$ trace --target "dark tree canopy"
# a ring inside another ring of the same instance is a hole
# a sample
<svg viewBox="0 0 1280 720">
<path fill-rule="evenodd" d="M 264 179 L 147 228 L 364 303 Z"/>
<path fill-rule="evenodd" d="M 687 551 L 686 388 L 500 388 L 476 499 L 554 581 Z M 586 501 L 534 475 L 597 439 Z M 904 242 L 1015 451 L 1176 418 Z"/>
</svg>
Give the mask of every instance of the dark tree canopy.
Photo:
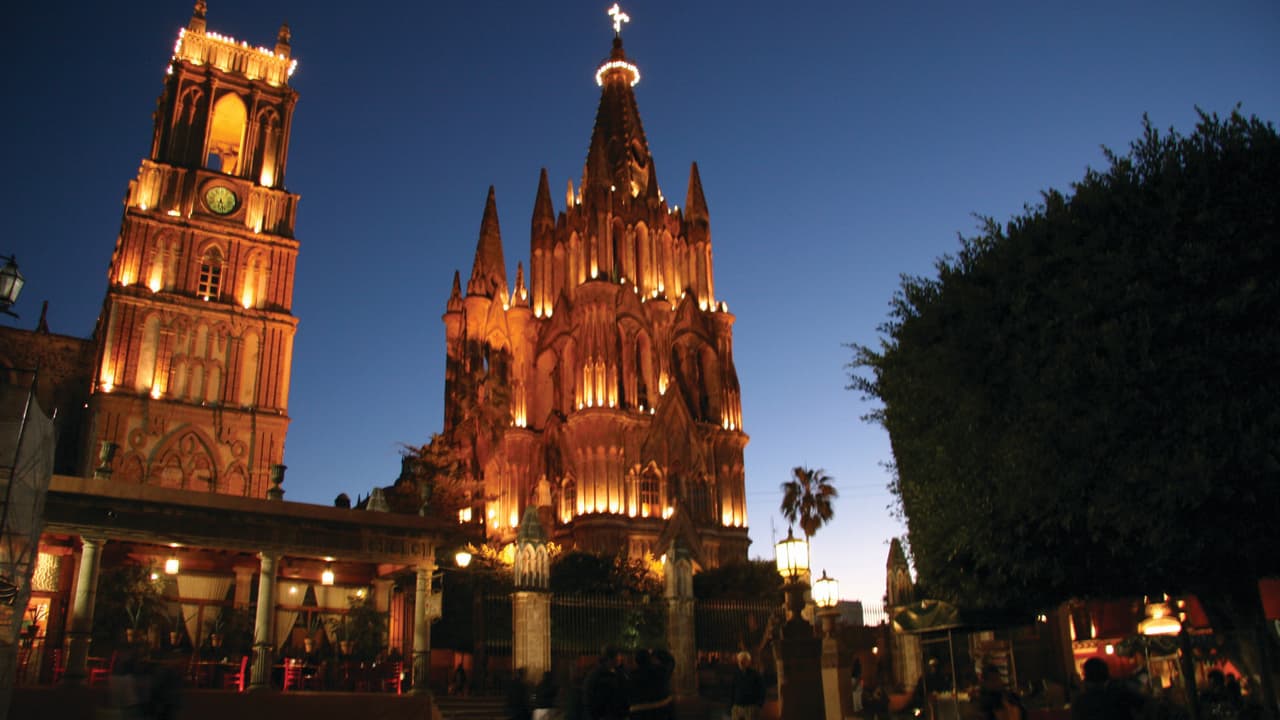
<svg viewBox="0 0 1280 720">
<path fill-rule="evenodd" d="M 988 219 L 977 237 L 963 239 L 959 255 L 938 261 L 936 277 L 904 277 L 878 348 L 854 347 L 852 387 L 881 402 L 873 417 L 889 431 L 896 467 L 895 492 L 902 504 L 917 572 L 932 591 L 951 600 L 1006 609 L 1046 608 L 1071 597 L 1194 591 L 1210 609 L 1258 602 L 1257 579 L 1280 574 L 1280 327 L 1280 142 L 1271 124 L 1234 113 L 1226 119 L 1202 114 L 1193 134 L 1161 133 L 1148 123 L 1126 156 L 1108 152 L 1109 169 L 1087 172 L 1069 196 L 1055 191 L 1003 227 Z"/>
<path fill-rule="evenodd" d="M 747 601 L 774 600 L 781 605 L 782 599 L 782 578 L 773 561 L 756 559 L 743 563 L 732 563 L 697 573 L 693 578 L 693 589 L 695 597 L 700 600 L 734 600 Z"/>
<path fill-rule="evenodd" d="M 581 551 L 571 551 L 557 557 L 550 568 L 550 587 L 553 593 L 569 595 L 575 594 L 588 595 L 643 596 L 661 597 L 662 592 L 662 582 L 650 572 L 644 560 L 622 558 Z"/>
</svg>

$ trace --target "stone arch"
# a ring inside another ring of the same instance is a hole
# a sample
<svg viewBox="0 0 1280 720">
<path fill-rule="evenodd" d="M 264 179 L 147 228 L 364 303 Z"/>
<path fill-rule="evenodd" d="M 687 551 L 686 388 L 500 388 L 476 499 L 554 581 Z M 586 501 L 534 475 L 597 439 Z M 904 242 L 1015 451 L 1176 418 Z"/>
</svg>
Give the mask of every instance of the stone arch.
<svg viewBox="0 0 1280 720">
<path fill-rule="evenodd" d="M 699 358 L 702 381 L 699 401 L 700 419 L 723 423 L 722 412 L 722 401 L 720 365 L 718 355 L 710 345 L 703 344 L 699 350 Z"/>
<path fill-rule="evenodd" d="M 282 134 L 282 124 L 280 116 L 274 107 L 268 106 L 261 109 L 255 116 L 254 164 L 252 170 L 258 177 L 263 186 L 272 187 L 276 184 L 277 174 L 276 162 Z"/>
<path fill-rule="evenodd" d="M 552 252 L 550 287 L 545 297 L 545 306 L 543 310 L 543 317 L 550 317 L 554 310 L 554 304 L 565 289 L 567 272 L 567 261 L 565 244 L 557 241 Z"/>
<path fill-rule="evenodd" d="M 243 146 L 247 124 L 247 111 L 243 100 L 233 92 L 227 92 L 214 102 L 206 149 L 206 167 L 231 175 L 237 174 L 242 167 Z"/>
<path fill-rule="evenodd" d="M 636 333 L 634 346 L 636 383 L 636 403 L 638 408 L 647 409 L 654 407 L 658 398 L 652 342 L 647 332 L 642 329 Z"/>
<path fill-rule="evenodd" d="M 151 465 L 151 483 L 163 486 L 199 491 L 215 491 L 217 487 L 217 468 L 212 450 L 213 444 L 196 428 L 188 426 L 173 432 L 155 451 Z"/>
<path fill-rule="evenodd" d="M 640 517 L 661 517 L 664 511 L 663 492 L 664 477 L 661 471 L 654 462 L 650 462 L 639 473 L 637 479 L 637 503 Z"/>
<path fill-rule="evenodd" d="M 115 480 L 130 484 L 139 484 L 143 482 L 145 473 L 142 456 L 137 451 L 128 451 L 121 460 L 119 467 L 114 474 Z"/>
<path fill-rule="evenodd" d="M 269 259 L 266 252 L 260 248 L 255 248 L 249 252 L 244 261 L 241 287 L 238 300 L 244 309 L 261 308 L 267 306 L 267 299 L 270 270 Z"/>
<path fill-rule="evenodd" d="M 201 149 L 200 145 L 203 141 L 203 132 L 198 129 L 200 115 L 198 111 L 204 98 L 204 90 L 196 84 L 188 84 L 178 95 L 175 110 L 172 116 L 174 141 L 173 146 L 180 156 L 185 158 L 198 157 Z"/>
<path fill-rule="evenodd" d="M 224 473 L 224 474 L 216 490 L 222 493 L 238 496 L 246 496 L 248 488 L 247 474 L 242 464 L 237 463 Z"/>
<path fill-rule="evenodd" d="M 531 426 L 537 428 L 544 427 L 550 414 L 555 411 L 566 413 L 566 406 L 562 404 L 564 398 L 558 391 L 558 384 L 556 374 L 556 355 L 552 350 L 546 350 L 539 355 L 535 363 L 533 384 L 529 394 L 529 418 Z"/>
<path fill-rule="evenodd" d="M 579 503 L 577 482 L 575 477 L 571 474 L 567 474 L 560 483 L 560 517 L 562 523 L 568 523 L 579 514 Z"/>
</svg>

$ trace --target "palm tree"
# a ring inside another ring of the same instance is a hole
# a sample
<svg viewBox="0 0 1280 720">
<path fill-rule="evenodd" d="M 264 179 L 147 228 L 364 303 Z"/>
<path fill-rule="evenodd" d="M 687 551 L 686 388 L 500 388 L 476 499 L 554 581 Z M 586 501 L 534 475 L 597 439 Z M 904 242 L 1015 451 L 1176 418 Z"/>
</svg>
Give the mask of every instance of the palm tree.
<svg viewBox="0 0 1280 720">
<path fill-rule="evenodd" d="M 834 514 L 833 502 L 838 496 L 838 492 L 834 486 L 834 478 L 827 475 L 823 469 L 812 469 L 797 465 L 792 472 L 792 479 L 782 484 L 783 497 L 780 508 L 783 515 L 790 523 L 798 523 L 808 541 L 821 527 L 830 522 Z"/>
</svg>

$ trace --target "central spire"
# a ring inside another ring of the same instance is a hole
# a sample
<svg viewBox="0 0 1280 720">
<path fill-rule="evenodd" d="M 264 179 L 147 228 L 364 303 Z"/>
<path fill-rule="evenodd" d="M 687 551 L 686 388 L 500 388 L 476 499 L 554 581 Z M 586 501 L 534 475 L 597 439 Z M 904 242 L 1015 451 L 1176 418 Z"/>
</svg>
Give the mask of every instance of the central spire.
<svg viewBox="0 0 1280 720">
<path fill-rule="evenodd" d="M 596 71 L 596 80 L 602 91 L 583 176 L 583 191 L 625 192 L 631 198 L 637 197 L 649 188 L 652 174 L 652 159 L 643 130 L 633 90 L 640 78 L 639 68 L 626 57 L 620 33 L 622 23 L 631 19 L 616 5 L 608 12 L 614 19 L 614 35 L 610 56 Z"/>
</svg>

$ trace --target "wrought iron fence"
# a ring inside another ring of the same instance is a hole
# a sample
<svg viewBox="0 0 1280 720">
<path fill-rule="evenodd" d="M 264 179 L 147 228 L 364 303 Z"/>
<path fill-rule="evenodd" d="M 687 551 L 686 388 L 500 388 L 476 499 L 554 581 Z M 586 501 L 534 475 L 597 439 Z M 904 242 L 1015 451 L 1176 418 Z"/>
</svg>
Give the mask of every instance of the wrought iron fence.
<svg viewBox="0 0 1280 720">
<path fill-rule="evenodd" d="M 771 617 L 782 611 L 777 603 L 756 601 L 698 601 L 695 605 L 695 629 L 697 650 L 701 653 L 731 653 L 744 648 L 749 649 L 759 647 L 771 625 Z"/>
<path fill-rule="evenodd" d="M 597 654 L 606 644 L 625 649 L 666 645 L 666 608 L 664 600 L 646 597 L 630 598 L 608 596 L 556 596 L 551 599 L 551 648 L 554 655 L 584 655 Z"/>
</svg>

